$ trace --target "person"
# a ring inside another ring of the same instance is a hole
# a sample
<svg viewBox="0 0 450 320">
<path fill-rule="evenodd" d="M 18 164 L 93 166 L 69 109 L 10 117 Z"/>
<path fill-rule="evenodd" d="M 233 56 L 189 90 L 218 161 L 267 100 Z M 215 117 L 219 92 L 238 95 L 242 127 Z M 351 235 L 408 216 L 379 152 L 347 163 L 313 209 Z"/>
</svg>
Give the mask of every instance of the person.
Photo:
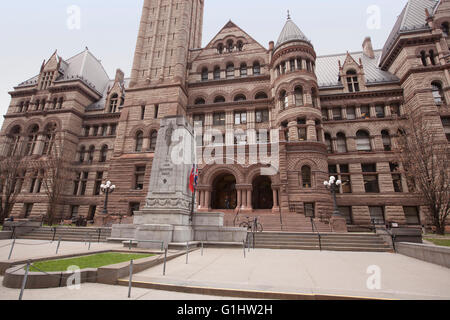
<svg viewBox="0 0 450 320">
<path fill-rule="evenodd" d="M 228 197 L 226 197 L 225 202 L 225 206 L 228 211 L 230 208 L 230 201 Z"/>
</svg>

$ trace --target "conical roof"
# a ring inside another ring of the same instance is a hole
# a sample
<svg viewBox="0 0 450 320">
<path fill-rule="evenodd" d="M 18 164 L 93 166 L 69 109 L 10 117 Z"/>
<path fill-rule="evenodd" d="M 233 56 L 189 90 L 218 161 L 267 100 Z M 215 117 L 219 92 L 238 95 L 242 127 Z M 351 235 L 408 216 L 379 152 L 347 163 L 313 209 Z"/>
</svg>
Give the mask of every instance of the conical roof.
<svg viewBox="0 0 450 320">
<path fill-rule="evenodd" d="M 288 42 L 293 41 L 304 41 L 310 43 L 309 39 L 306 36 L 292 20 L 289 16 L 288 19 L 281 33 L 277 42 L 276 47 L 278 47 Z"/>
</svg>

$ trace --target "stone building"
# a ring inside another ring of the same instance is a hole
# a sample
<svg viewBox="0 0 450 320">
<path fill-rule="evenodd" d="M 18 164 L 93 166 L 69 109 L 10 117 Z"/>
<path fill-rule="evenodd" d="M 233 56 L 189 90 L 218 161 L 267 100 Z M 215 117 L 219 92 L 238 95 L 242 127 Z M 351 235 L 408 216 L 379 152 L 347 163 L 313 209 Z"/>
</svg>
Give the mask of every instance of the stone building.
<svg viewBox="0 0 450 320">
<path fill-rule="evenodd" d="M 65 218 L 82 215 L 91 220 L 103 210 L 100 184 L 109 179 L 118 187 L 110 197 L 109 214 L 129 216 L 144 206 L 160 120 L 167 116 L 182 115 L 203 132 L 197 139 L 199 151 L 214 148 L 213 154 L 227 150 L 244 150 L 244 162 L 200 163 L 200 176 L 196 200 L 197 211 L 225 211 L 229 221 L 237 213 L 284 219 L 313 215 L 319 219 L 329 217 L 333 208 L 331 195 L 322 183 L 332 174 L 343 181 L 337 201 L 350 229 L 390 221 L 405 225 L 424 225 L 426 209 L 418 199 L 412 183 L 406 179 L 394 153 L 399 126 L 407 113 L 418 113 L 442 134 L 442 139 L 450 139 L 449 46 L 450 0 L 408 0 L 382 50 L 373 50 L 370 37 L 363 40 L 362 51 L 319 57 L 310 41 L 289 16 L 277 42 L 264 47 L 230 20 L 205 47 L 201 48 L 204 0 L 145 0 L 130 79 L 120 69 L 111 80 L 99 61 L 88 49 L 69 59 L 64 59 L 55 52 L 42 66 L 38 75 L 18 85 L 10 93 L 12 98 L 1 132 L 3 157 L 18 151 L 15 146 L 24 141 L 26 157 L 38 158 L 46 154 L 53 130 L 64 137 L 64 153 L 73 159 L 74 177 L 68 181 L 61 213 Z M 46 212 L 46 198 L 38 186 L 39 174 L 29 169 L 20 178 L 21 193 L 13 210 L 15 217 L 39 217 Z M 272 149 L 276 142 L 278 150 L 278 172 L 270 176 L 260 174 L 266 164 L 250 162 L 253 147 Z"/>
</svg>

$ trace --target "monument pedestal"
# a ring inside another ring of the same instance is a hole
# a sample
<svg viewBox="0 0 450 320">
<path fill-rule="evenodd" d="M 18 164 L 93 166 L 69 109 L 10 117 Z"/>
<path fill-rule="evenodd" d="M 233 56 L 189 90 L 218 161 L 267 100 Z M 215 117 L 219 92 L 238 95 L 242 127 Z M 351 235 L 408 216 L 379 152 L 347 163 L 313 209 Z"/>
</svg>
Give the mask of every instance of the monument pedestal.
<svg viewBox="0 0 450 320">
<path fill-rule="evenodd" d="M 162 118 L 157 140 L 155 156 L 152 163 L 152 169 L 148 194 L 145 208 L 135 213 L 133 225 L 113 225 L 111 239 L 132 239 L 137 241 L 140 248 L 160 248 L 160 244 L 145 241 L 163 241 L 165 246 L 171 243 L 184 243 L 190 241 L 243 242 L 247 235 L 247 230 L 242 228 L 223 228 L 223 213 L 198 212 L 194 214 L 193 221 L 189 221 L 192 207 L 192 193 L 189 189 L 189 178 L 195 158 L 194 137 L 192 128 L 183 116 Z"/>
<path fill-rule="evenodd" d="M 346 233 L 348 232 L 346 220 L 343 216 L 337 215 L 333 215 L 330 220 L 330 224 L 333 232 L 342 233 Z"/>
</svg>

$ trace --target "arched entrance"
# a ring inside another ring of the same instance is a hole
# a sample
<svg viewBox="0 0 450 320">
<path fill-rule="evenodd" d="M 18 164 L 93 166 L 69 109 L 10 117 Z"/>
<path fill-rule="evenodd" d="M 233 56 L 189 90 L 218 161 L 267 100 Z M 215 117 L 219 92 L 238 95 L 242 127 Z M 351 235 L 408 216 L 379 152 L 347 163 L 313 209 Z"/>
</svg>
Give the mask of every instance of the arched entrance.
<svg viewBox="0 0 450 320">
<path fill-rule="evenodd" d="M 271 179 L 267 176 L 260 176 L 255 178 L 253 182 L 253 192 L 252 201 L 253 209 L 257 210 L 261 210 L 272 209 L 274 204 L 273 203 L 273 197 L 272 184 Z"/>
<path fill-rule="evenodd" d="M 233 175 L 229 174 L 223 174 L 218 177 L 214 180 L 211 201 L 211 205 L 212 209 L 235 209 L 237 205 L 236 179 Z"/>
</svg>

